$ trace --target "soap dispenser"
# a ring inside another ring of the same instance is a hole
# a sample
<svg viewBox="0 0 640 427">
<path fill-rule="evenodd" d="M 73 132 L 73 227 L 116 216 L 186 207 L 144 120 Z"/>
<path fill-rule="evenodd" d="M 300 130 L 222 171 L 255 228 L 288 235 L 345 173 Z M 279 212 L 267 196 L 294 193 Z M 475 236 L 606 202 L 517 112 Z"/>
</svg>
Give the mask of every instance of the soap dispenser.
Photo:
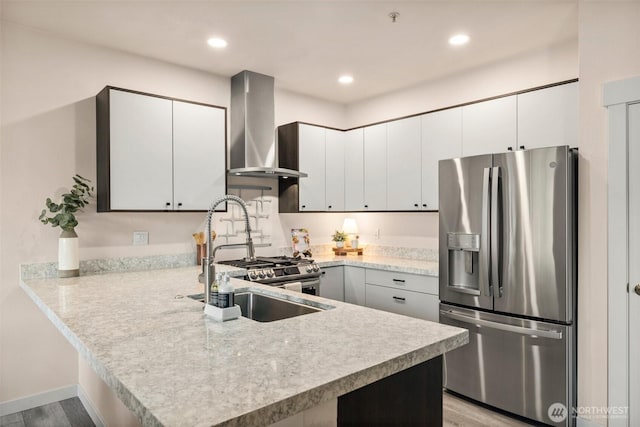
<svg viewBox="0 0 640 427">
<path fill-rule="evenodd" d="M 223 308 L 234 307 L 234 288 L 230 283 L 230 279 L 229 274 L 225 272 L 220 284 L 218 291 L 218 300 L 219 302 L 218 307 Z"/>
</svg>

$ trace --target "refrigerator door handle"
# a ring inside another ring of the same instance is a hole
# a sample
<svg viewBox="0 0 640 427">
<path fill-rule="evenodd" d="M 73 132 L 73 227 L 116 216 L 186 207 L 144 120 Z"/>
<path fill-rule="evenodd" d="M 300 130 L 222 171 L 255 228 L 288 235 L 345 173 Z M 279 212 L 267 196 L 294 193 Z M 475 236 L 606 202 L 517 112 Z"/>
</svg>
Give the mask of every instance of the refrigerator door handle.
<svg viewBox="0 0 640 427">
<path fill-rule="evenodd" d="M 465 323 L 468 323 L 486 327 L 493 329 L 516 333 L 518 334 L 546 338 L 561 340 L 563 335 L 561 331 L 547 330 L 535 329 L 500 323 L 482 319 L 475 318 L 449 311 L 440 310 L 440 315 L 445 317 Z"/>
<path fill-rule="evenodd" d="M 481 294 L 485 296 L 492 296 L 491 282 L 490 265 L 489 256 L 490 258 L 490 239 L 489 235 L 490 231 L 490 201 L 491 195 L 490 191 L 491 181 L 491 168 L 487 167 L 483 172 L 482 198 L 481 238 L 479 256 L 479 286 Z"/>
<path fill-rule="evenodd" d="M 502 212 L 502 184 L 501 167 L 492 167 L 491 184 L 491 209 L 490 238 L 491 266 L 490 270 L 491 274 L 490 285 L 492 289 L 498 298 L 502 297 L 503 289 L 500 276 L 501 272 L 501 255 L 500 246 L 501 242 Z"/>
</svg>

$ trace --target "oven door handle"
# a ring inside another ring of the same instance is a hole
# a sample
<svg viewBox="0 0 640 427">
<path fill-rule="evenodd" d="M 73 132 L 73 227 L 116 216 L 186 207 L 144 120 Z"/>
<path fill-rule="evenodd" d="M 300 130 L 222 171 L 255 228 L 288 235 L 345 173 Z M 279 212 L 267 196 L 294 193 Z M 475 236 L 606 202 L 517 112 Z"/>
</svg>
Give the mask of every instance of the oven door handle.
<svg viewBox="0 0 640 427">
<path fill-rule="evenodd" d="M 320 279 L 314 278 L 315 279 L 300 280 L 285 282 L 276 285 L 273 287 L 281 288 L 285 288 L 285 285 L 293 283 L 300 283 L 302 288 L 308 288 L 316 286 L 316 287 L 320 285 Z"/>
</svg>

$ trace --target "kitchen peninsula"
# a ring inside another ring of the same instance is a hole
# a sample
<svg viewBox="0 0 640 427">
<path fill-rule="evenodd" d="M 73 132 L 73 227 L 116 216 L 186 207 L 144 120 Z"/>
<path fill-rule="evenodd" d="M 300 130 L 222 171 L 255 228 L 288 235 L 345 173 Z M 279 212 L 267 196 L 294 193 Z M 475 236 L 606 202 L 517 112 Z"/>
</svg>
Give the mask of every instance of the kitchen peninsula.
<svg viewBox="0 0 640 427">
<path fill-rule="evenodd" d="M 196 425 L 268 425 L 337 398 L 338 423 L 363 412 L 361 392 L 383 384 L 390 390 L 395 386 L 384 381 L 412 381 L 417 388 L 441 393 L 441 355 L 466 343 L 469 339 L 465 330 L 340 302 L 232 279 L 235 289 L 250 288 L 291 300 L 302 299 L 325 310 L 319 312 L 263 324 L 246 318 L 220 323 L 204 317 L 201 303 L 185 296 L 203 291 L 197 280 L 198 266 L 172 269 L 93 275 L 67 279 L 34 279 L 21 281 L 22 288 L 143 424 L 155 426 Z M 441 399 L 432 401 L 420 400 L 419 405 L 441 417 Z M 389 406 L 395 400 L 389 396 Z"/>
</svg>

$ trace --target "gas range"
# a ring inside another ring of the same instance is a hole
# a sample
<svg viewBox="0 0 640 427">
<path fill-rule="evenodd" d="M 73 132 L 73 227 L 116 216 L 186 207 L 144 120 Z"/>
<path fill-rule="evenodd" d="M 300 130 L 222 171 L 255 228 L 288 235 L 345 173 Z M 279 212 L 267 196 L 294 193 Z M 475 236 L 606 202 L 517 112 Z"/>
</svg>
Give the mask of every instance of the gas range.
<svg viewBox="0 0 640 427">
<path fill-rule="evenodd" d="M 303 288 L 305 282 L 317 282 L 322 273 L 319 267 L 313 259 L 303 258 L 283 257 L 257 257 L 256 260 L 241 260 L 219 261 L 217 263 L 248 269 L 245 279 L 249 281 L 276 286 L 284 286 L 284 284 L 298 281 L 303 282 Z"/>
</svg>

